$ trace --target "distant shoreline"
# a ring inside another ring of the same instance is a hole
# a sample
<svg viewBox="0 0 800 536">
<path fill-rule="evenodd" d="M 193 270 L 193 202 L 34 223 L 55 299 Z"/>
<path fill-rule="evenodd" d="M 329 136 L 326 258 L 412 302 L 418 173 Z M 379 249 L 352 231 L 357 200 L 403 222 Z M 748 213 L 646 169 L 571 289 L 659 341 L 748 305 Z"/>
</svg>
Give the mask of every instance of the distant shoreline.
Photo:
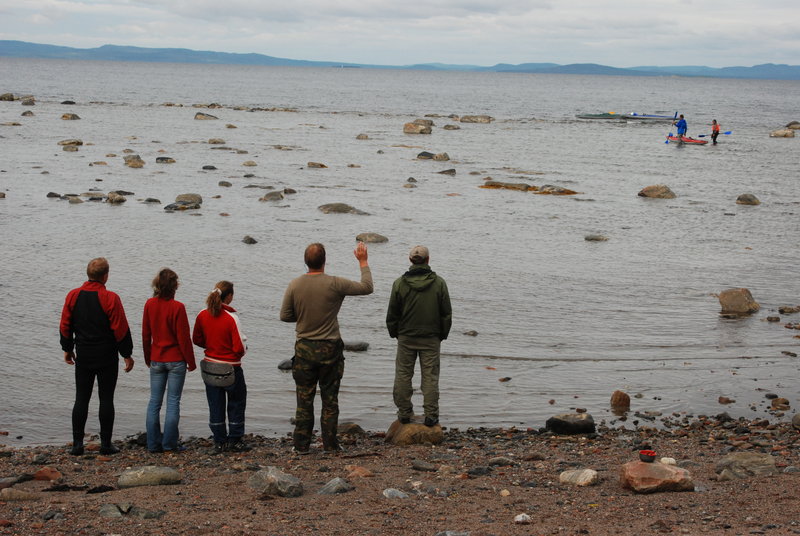
<svg viewBox="0 0 800 536">
<path fill-rule="evenodd" d="M 800 80 L 800 65 L 774 64 L 770 63 L 746 67 L 740 66 L 717 68 L 701 66 L 638 66 L 621 68 L 591 63 L 580 63 L 564 65 L 549 63 L 498 64 L 490 66 L 432 63 L 404 65 L 361 64 L 337 61 L 315 61 L 281 58 L 255 53 L 233 53 L 171 48 L 148 48 L 129 46 L 107 45 L 86 49 L 10 40 L 0 40 L 0 57 L 131 62 L 190 63 L 212 65 L 234 65 L 356 68 L 440 71 L 490 72 L 507 73 L 597 75 L 616 76 L 670 76 L 757 79 Z"/>
</svg>

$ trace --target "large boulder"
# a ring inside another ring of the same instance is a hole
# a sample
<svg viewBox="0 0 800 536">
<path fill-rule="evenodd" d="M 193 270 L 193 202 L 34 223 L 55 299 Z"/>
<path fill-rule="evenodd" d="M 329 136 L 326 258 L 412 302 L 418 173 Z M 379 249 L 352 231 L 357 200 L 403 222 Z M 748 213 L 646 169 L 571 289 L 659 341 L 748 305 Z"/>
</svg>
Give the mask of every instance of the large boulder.
<svg viewBox="0 0 800 536">
<path fill-rule="evenodd" d="M 421 125 L 411 122 L 404 124 L 403 131 L 406 134 L 431 134 L 432 130 L 430 126 Z"/>
<path fill-rule="evenodd" d="M 790 138 L 795 137 L 795 133 L 794 129 L 784 128 L 786 129 L 779 129 L 771 132 L 770 137 Z"/>
<path fill-rule="evenodd" d="M 546 429 L 556 434 L 583 434 L 594 433 L 596 429 L 593 417 L 587 413 L 576 413 L 572 414 L 562 414 L 551 417 L 547 420 L 545 425 Z"/>
<path fill-rule="evenodd" d="M 491 123 L 495 119 L 488 115 L 467 115 L 460 118 L 460 122 L 465 123 Z"/>
<path fill-rule="evenodd" d="M 648 186 L 639 191 L 638 196 L 643 197 L 651 198 L 668 199 L 672 199 L 676 197 L 675 193 L 667 186 L 663 184 L 654 185 Z"/>
<path fill-rule="evenodd" d="M 338 213 L 339 214 L 347 214 L 368 215 L 368 213 L 355 208 L 347 204 L 343 203 L 328 203 L 330 204 L 325 204 L 318 207 L 318 210 L 326 214 Z"/>
<path fill-rule="evenodd" d="M 658 462 L 652 463 L 647 463 L 640 461 L 632 461 L 623 465 L 620 474 L 620 482 L 623 488 L 632 490 L 638 493 L 650 493 L 670 491 L 694 491 L 694 483 L 688 470 L 676 466 L 663 464 Z"/>
<path fill-rule="evenodd" d="M 753 452 L 737 452 L 726 456 L 716 464 L 715 471 L 718 475 L 718 480 L 722 481 L 747 478 L 754 476 L 772 475 L 778 472 L 775 462 L 775 458 L 769 454 Z"/>
<path fill-rule="evenodd" d="M 282 471 L 278 468 L 274 466 L 270 466 L 265 469 L 259 471 L 250 476 L 247 482 L 248 486 L 263 494 L 272 495 L 283 497 L 298 497 L 303 494 L 303 485 L 299 479 Z"/>
<path fill-rule="evenodd" d="M 749 315 L 756 312 L 760 309 L 760 305 L 756 302 L 748 289 L 744 288 L 735 288 L 722 291 L 718 296 L 721 307 L 720 315 L 734 317 Z"/>
<path fill-rule="evenodd" d="M 444 434 L 439 424 L 429 427 L 419 423 L 413 423 L 404 424 L 396 420 L 391 425 L 386 434 L 385 441 L 399 446 L 418 445 L 416 444 L 426 445 L 428 444 L 437 445 L 442 443 L 444 439 Z"/>
<path fill-rule="evenodd" d="M 149 486 L 170 485 L 179 484 L 182 479 L 181 474 L 175 469 L 170 467 L 150 466 L 135 468 L 124 471 L 118 478 L 118 487 L 122 488 L 142 486 Z"/>
<path fill-rule="evenodd" d="M 756 205 L 760 205 L 760 200 L 753 194 L 742 194 L 736 199 L 736 204 L 745 205 L 750 205 L 754 206 Z"/>
</svg>

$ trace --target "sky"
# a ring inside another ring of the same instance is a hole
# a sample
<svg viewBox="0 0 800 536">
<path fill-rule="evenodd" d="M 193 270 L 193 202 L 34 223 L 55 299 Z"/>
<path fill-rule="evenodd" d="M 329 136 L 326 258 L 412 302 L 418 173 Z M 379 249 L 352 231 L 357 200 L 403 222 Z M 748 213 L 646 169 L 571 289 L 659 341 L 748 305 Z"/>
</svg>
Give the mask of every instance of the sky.
<svg viewBox="0 0 800 536">
<path fill-rule="evenodd" d="M 491 66 L 500 63 L 595 63 L 617 67 L 706 65 L 710 67 L 749 66 L 765 63 L 800 64 L 800 0 L 282 0 L 0 0 L 0 39 L 92 49 L 105 44 L 259 54 L 292 59 L 390 65 L 437 63 Z"/>
</svg>

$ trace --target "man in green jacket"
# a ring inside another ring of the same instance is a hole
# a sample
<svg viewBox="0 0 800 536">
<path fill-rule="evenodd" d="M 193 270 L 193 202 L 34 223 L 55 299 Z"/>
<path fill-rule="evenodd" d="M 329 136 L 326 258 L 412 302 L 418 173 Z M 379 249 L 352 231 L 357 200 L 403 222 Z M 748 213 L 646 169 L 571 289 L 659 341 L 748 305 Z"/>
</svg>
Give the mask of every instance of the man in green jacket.
<svg viewBox="0 0 800 536">
<path fill-rule="evenodd" d="M 393 283 L 386 320 L 390 337 L 397 338 L 396 371 L 393 392 L 394 402 L 398 409 L 398 420 L 404 424 L 410 423 L 414 413 L 411 399 L 413 391 L 412 384 L 416 360 L 419 356 L 421 375 L 421 387 L 425 419 L 424 425 L 431 427 L 439 423 L 439 397 L 440 343 L 448 337 L 452 321 L 452 311 L 446 281 L 430 269 L 428 247 L 416 246 L 409 252 L 410 269 Z"/>
</svg>

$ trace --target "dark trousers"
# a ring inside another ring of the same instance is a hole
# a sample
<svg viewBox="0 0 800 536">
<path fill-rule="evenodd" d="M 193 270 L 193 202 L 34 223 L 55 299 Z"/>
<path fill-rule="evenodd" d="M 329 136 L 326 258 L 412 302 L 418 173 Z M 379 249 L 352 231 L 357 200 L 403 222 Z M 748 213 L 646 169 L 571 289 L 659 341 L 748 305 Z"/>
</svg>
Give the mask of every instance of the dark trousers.
<svg viewBox="0 0 800 536">
<path fill-rule="evenodd" d="M 96 378 L 98 387 L 99 405 L 100 439 L 102 444 L 110 444 L 112 435 L 115 416 L 114 395 L 117 382 L 119 365 L 119 359 L 115 356 L 99 365 L 89 362 L 83 362 L 78 358 L 75 365 L 75 376 L 76 392 L 72 415 L 73 443 L 82 444 L 85 431 L 85 426 L 88 416 L 88 409 Z"/>
<path fill-rule="evenodd" d="M 235 379 L 233 384 L 227 387 L 220 387 L 205 385 L 210 418 L 209 425 L 213 435 L 214 442 L 220 444 L 231 442 L 241 439 L 245 431 L 245 416 L 247 393 L 247 387 L 241 366 L 233 366 Z"/>
<path fill-rule="evenodd" d="M 293 437 L 295 449 L 307 450 L 311 443 L 314 421 L 314 401 L 318 384 L 322 405 L 320 425 L 324 450 L 335 450 L 339 448 L 337 437 L 338 419 L 339 413 L 338 394 L 344 369 L 343 341 L 339 340 L 315 340 L 301 339 L 296 342 L 292 373 L 296 386 L 297 409 L 295 417 L 296 423 Z"/>
</svg>

